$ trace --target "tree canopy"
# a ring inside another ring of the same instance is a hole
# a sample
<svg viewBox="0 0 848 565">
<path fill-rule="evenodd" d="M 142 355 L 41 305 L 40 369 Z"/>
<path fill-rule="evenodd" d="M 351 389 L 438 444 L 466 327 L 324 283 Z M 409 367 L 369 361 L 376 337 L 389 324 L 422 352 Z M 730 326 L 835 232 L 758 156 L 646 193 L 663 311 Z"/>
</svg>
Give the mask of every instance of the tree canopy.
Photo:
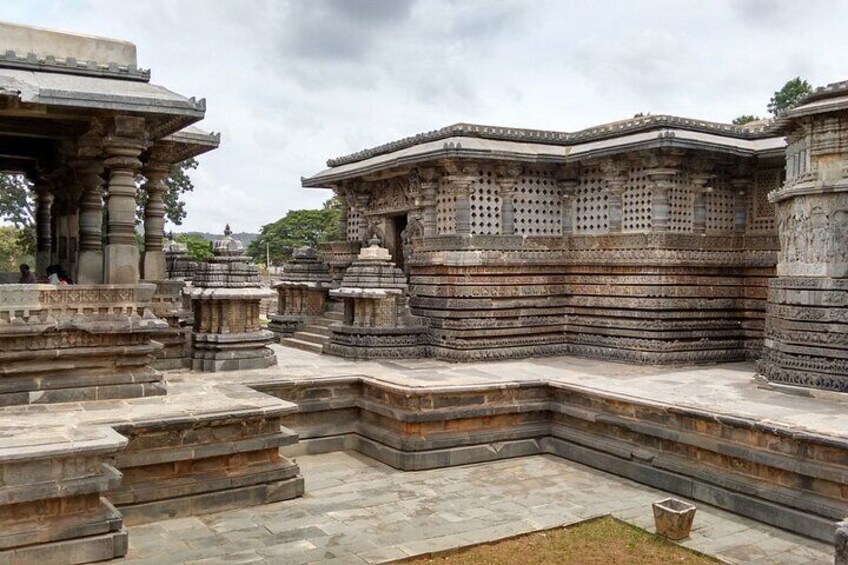
<svg viewBox="0 0 848 565">
<path fill-rule="evenodd" d="M 337 199 L 333 198 L 326 202 L 321 209 L 289 211 L 284 217 L 272 223 L 263 226 L 258 237 L 248 246 L 247 251 L 256 263 L 266 264 L 266 249 L 272 265 L 281 265 L 291 258 L 293 250 L 302 246 L 316 246 L 319 242 L 338 239 L 338 224 L 341 206 Z"/>
<path fill-rule="evenodd" d="M 205 261 L 211 259 L 213 255 L 211 249 L 211 242 L 200 235 L 195 233 L 183 233 L 174 236 L 174 241 L 186 244 L 190 258 L 196 261 Z"/>
<path fill-rule="evenodd" d="M 733 125 L 744 125 L 751 122 L 757 121 L 763 119 L 757 116 L 750 114 L 746 114 L 737 117 L 732 120 Z"/>
<path fill-rule="evenodd" d="M 800 99 L 812 92 L 812 86 L 805 80 L 797 77 L 788 81 L 780 90 L 776 91 L 770 100 L 768 106 L 768 110 L 773 116 L 777 116 L 796 105 Z"/>
</svg>

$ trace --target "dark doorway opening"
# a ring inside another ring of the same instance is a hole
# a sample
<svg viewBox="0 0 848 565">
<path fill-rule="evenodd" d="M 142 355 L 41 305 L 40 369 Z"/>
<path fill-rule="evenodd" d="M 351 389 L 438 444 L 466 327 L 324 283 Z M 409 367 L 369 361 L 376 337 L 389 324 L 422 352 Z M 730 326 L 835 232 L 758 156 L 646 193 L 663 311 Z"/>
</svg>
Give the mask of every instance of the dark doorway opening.
<svg viewBox="0 0 848 565">
<path fill-rule="evenodd" d="M 389 250 L 393 260 L 398 268 L 403 269 L 404 265 L 403 233 L 407 226 L 407 217 L 404 213 L 403 215 L 394 216 L 390 218 L 392 227 L 391 241 L 389 243 Z"/>
</svg>

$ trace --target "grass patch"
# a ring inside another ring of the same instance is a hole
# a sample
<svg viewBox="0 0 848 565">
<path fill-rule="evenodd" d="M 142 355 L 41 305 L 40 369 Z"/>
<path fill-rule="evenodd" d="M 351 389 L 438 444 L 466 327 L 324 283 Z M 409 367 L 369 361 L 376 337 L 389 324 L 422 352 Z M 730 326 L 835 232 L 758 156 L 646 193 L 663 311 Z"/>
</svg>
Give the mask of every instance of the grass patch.
<svg viewBox="0 0 848 565">
<path fill-rule="evenodd" d="M 524 565 L 533 564 L 562 565 L 714 565 L 720 561 L 680 546 L 662 537 L 608 516 L 566 527 L 523 535 L 514 538 L 432 555 L 404 560 L 403 564 L 426 565 Z"/>
</svg>

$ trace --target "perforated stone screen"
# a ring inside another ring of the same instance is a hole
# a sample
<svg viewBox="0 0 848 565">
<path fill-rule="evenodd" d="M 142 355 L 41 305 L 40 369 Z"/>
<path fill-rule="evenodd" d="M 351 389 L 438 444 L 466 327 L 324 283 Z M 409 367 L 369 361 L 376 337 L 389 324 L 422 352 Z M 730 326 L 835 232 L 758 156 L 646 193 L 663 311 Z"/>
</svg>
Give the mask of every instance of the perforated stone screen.
<svg viewBox="0 0 848 565">
<path fill-rule="evenodd" d="M 479 170 L 479 175 L 473 186 L 470 196 L 471 220 L 471 232 L 475 234 L 498 234 L 501 230 L 501 199 L 498 194 L 498 188 L 492 169 Z"/>
<path fill-rule="evenodd" d="M 527 168 L 521 176 L 514 190 L 515 224 L 515 233 L 523 235 L 552 235 L 561 233 L 561 197 L 551 170 L 542 168 Z"/>
<path fill-rule="evenodd" d="M 348 212 L 347 220 L 346 237 L 347 241 L 355 241 L 359 240 L 359 223 L 362 216 L 361 212 L 352 207 Z"/>
<path fill-rule="evenodd" d="M 693 193 L 688 172 L 684 170 L 680 170 L 672 179 L 672 186 L 669 191 L 669 200 L 670 210 L 669 227 L 670 231 L 681 232 L 692 232 L 693 209 Z"/>
<path fill-rule="evenodd" d="M 705 196 L 706 212 L 706 230 L 712 232 L 722 232 L 733 231 L 734 227 L 734 197 L 732 189 L 726 179 L 717 179 L 713 187 L 713 192 L 708 192 Z"/>
<path fill-rule="evenodd" d="M 652 194 L 649 185 L 649 181 L 642 167 L 634 167 L 630 170 L 625 190 L 622 196 L 622 231 L 649 231 L 651 227 Z"/>
<path fill-rule="evenodd" d="M 437 230 L 439 234 L 450 234 L 455 233 L 455 195 L 449 191 L 449 187 L 444 185 L 440 185 L 436 201 Z"/>
<path fill-rule="evenodd" d="M 771 191 L 776 189 L 780 186 L 782 172 L 778 169 L 770 169 L 758 171 L 755 179 L 754 192 L 750 201 L 750 205 L 748 219 L 748 229 L 752 231 L 771 231 L 775 230 L 775 212 L 774 205 L 768 201 L 767 195 Z"/>
<path fill-rule="evenodd" d="M 605 192 L 605 184 L 602 178 L 602 174 L 599 168 L 589 168 L 581 175 L 575 198 L 575 232 L 580 233 L 604 233 L 608 231 L 609 224 L 608 217 L 608 196 Z"/>
</svg>

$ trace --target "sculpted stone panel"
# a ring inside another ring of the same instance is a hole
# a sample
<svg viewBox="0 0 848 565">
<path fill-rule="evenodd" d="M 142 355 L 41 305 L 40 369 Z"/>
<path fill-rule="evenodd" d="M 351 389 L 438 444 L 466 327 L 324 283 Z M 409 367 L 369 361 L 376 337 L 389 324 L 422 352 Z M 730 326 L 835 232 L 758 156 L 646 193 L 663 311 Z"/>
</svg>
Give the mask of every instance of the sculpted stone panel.
<svg viewBox="0 0 848 565">
<path fill-rule="evenodd" d="M 779 202 L 777 206 L 778 224 L 781 244 L 779 274 L 786 276 L 813 276 L 817 275 L 848 276 L 848 193 L 810 195 L 803 198 L 793 198 Z"/>
<path fill-rule="evenodd" d="M 498 234 L 501 230 L 501 200 L 492 167 L 486 167 L 480 169 L 478 177 L 471 188 L 470 200 L 471 214 L 471 234 Z"/>
<path fill-rule="evenodd" d="M 515 222 L 515 233 L 519 235 L 552 235 L 561 233 L 562 209 L 561 197 L 551 170 L 539 167 L 532 167 L 523 172 L 519 178 L 514 190 Z"/>
<path fill-rule="evenodd" d="M 592 167 L 582 171 L 576 193 L 575 202 L 575 232 L 585 234 L 604 233 L 608 231 L 609 225 L 608 195 L 606 191 L 602 172 L 600 168 Z"/>
</svg>

